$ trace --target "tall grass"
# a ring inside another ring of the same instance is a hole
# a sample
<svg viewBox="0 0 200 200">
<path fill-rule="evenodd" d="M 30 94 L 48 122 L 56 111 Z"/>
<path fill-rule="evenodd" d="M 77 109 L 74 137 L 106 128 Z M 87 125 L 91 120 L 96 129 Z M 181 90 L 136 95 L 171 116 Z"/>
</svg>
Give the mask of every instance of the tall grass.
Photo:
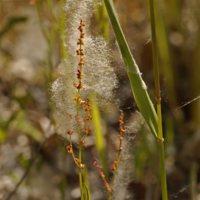
<svg viewBox="0 0 200 200">
<path fill-rule="evenodd" d="M 151 29 L 152 41 L 153 58 L 154 70 L 154 79 L 155 83 L 156 101 L 157 106 L 158 126 L 158 146 L 159 150 L 160 166 L 161 185 L 162 189 L 162 196 L 163 200 L 167 200 L 168 199 L 167 192 L 166 173 L 165 168 L 165 161 L 164 146 L 163 142 L 164 142 L 162 130 L 162 121 L 161 104 L 160 85 L 159 71 L 158 62 L 157 40 L 156 35 L 156 28 L 154 10 L 154 0 L 149 0 L 150 8 Z"/>
<path fill-rule="evenodd" d="M 163 143 L 164 141 L 162 131 L 162 121 L 161 106 L 160 87 L 158 63 L 156 39 L 155 26 L 154 9 L 153 0 L 150 1 L 151 29 L 152 33 L 153 51 L 154 71 L 155 89 L 156 93 L 157 113 L 156 117 L 155 111 L 152 105 L 152 103 L 149 97 L 144 83 L 141 77 L 138 66 L 132 56 L 119 23 L 114 7 L 112 0 L 104 0 L 108 13 L 115 35 L 125 64 L 131 85 L 133 94 L 136 102 L 145 120 L 152 132 L 158 140 L 159 154 L 160 160 L 161 178 L 162 192 L 163 200 L 167 200 L 167 191 L 166 180 L 165 163 L 164 148 Z"/>
</svg>

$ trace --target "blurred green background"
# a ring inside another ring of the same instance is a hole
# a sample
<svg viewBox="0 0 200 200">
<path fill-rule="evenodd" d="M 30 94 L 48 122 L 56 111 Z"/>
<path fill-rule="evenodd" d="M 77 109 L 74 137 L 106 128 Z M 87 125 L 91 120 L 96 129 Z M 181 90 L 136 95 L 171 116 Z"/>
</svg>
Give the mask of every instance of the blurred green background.
<svg viewBox="0 0 200 200">
<path fill-rule="evenodd" d="M 64 0 L 0 0 L 0 7 L 0 158 L 0 199 L 5 199 L 25 173 L 32 159 L 37 155 L 37 160 L 31 167 L 30 171 L 12 199 L 17 200 L 69 200 L 80 199 L 78 179 L 78 173 L 71 157 L 66 152 L 67 140 L 56 134 L 56 123 L 53 117 L 53 109 L 50 98 L 51 94 L 50 89 L 51 83 L 59 76 L 56 70 L 62 60 L 67 58 L 61 35 L 67 34 L 65 25 Z M 155 4 L 161 87 L 164 135 L 165 141 L 167 178 L 169 199 L 194 200 L 200 200 L 200 102 L 199 98 L 200 91 L 200 0 L 192 0 L 160 1 L 156 0 Z M 102 34 L 108 41 L 113 54 L 111 62 L 119 80 L 119 88 L 114 92 L 118 101 L 118 107 L 124 111 L 128 131 L 125 136 L 124 149 L 114 191 L 113 199 L 140 200 L 161 200 L 159 177 L 159 168 L 157 143 L 142 119 L 135 104 L 126 72 L 104 7 L 98 7 L 92 18 L 92 25 L 94 30 Z M 147 86 L 151 99 L 155 104 L 154 84 L 152 60 L 151 35 L 149 17 L 149 5 L 147 0 L 114 0 L 115 5 L 119 20 L 132 53 L 142 73 L 143 78 Z M 101 130 L 99 134 L 103 134 L 104 152 L 100 156 L 108 177 L 112 176 L 111 166 L 115 158 L 118 145 L 117 136 L 119 109 L 111 113 L 101 112 Z M 93 157 L 99 154 L 94 145 L 98 145 L 93 138 L 84 153 L 84 157 L 87 167 L 87 172 L 84 177 L 89 178 L 91 195 L 91 200 L 102 200 L 107 198 L 101 180 L 92 164 Z M 37 150 L 44 140 L 46 142 L 38 155 Z"/>
</svg>

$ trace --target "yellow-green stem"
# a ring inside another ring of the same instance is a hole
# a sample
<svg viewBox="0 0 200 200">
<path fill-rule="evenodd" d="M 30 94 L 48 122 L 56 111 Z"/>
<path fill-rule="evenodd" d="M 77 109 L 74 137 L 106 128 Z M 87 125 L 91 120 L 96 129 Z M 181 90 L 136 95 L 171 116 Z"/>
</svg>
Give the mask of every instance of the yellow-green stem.
<svg viewBox="0 0 200 200">
<path fill-rule="evenodd" d="M 120 156 L 121 152 L 120 150 L 118 152 L 118 154 L 116 168 L 114 172 L 114 173 L 111 185 L 110 191 L 110 195 L 111 195 L 113 188 L 115 179 L 118 166 Z M 122 140 L 120 140 L 120 143 L 119 148 L 120 149 L 121 148 L 122 144 Z M 120 135 L 121 135 L 121 134 L 120 133 Z"/>
<path fill-rule="evenodd" d="M 80 188 L 81 196 L 81 200 L 85 199 L 83 198 L 83 194 L 82 179 L 82 174 L 80 166 L 79 168 L 79 180 Z M 82 148 L 80 143 L 81 139 L 80 128 L 78 127 L 79 142 L 79 162 L 81 165 L 81 158 Z M 77 100 L 77 119 L 79 115 L 79 101 L 80 89 L 78 89 Z M 81 80 L 82 79 L 79 79 L 79 85 Z M 81 68 L 80 66 L 80 70 L 81 72 Z"/>
<path fill-rule="evenodd" d="M 84 200 L 83 193 L 82 178 L 82 172 L 80 166 L 79 169 L 79 182 L 80 186 L 81 200 Z M 81 156 L 82 152 L 82 147 L 80 142 L 81 140 L 81 135 L 79 125 L 78 127 L 79 143 L 79 165 L 80 165 L 82 161 L 80 160 L 82 160 Z M 79 116 L 79 105 L 80 93 L 80 89 L 78 89 L 77 98 L 77 119 Z M 82 73 L 82 65 L 80 65 L 80 73 L 81 75 Z M 80 87 L 81 84 L 81 76 L 80 74 L 79 84 Z M 80 44 L 80 50 L 81 48 L 81 42 Z M 81 59 L 81 54 L 80 56 L 80 61 Z"/>
<path fill-rule="evenodd" d="M 111 196 L 113 188 L 116 175 L 118 164 L 120 156 L 121 151 L 118 152 L 117 162 L 116 171 L 115 169 L 114 173 L 111 186 L 110 190 L 109 194 L 110 193 L 109 195 Z M 120 148 L 121 146 L 121 145 L 120 143 Z M 121 141 L 119 142 L 121 143 Z"/>
<path fill-rule="evenodd" d="M 154 74 L 155 85 L 156 95 L 157 110 L 158 124 L 158 146 L 159 150 L 160 170 L 161 181 L 162 195 L 162 200 L 168 200 L 167 189 L 166 177 L 165 164 L 164 146 L 163 142 L 164 142 L 162 130 L 162 119 L 161 106 L 160 87 L 159 73 L 158 60 L 157 46 L 156 39 L 156 29 L 154 11 L 154 2 L 153 0 L 149 0 L 150 6 L 150 14 L 151 26 L 152 42 L 153 54 Z"/>
<path fill-rule="evenodd" d="M 164 142 L 162 131 L 162 122 L 161 105 L 161 99 L 160 99 L 158 100 L 157 101 L 157 106 L 158 122 L 158 144 L 159 152 L 160 168 L 161 183 L 162 193 L 162 199 L 164 200 L 168 200 L 167 189 L 166 173 L 165 166 L 165 159 L 164 146 L 163 142 Z"/>
<path fill-rule="evenodd" d="M 83 198 L 83 194 L 82 179 L 82 174 L 80 166 L 79 168 L 79 180 L 80 188 L 81 196 L 81 200 L 85 199 Z M 79 162 L 81 165 L 81 158 L 82 148 L 80 143 L 81 139 L 81 136 L 79 126 L 78 128 L 79 142 Z M 79 115 L 79 99 L 80 89 L 78 89 L 77 104 L 77 119 Z"/>
<path fill-rule="evenodd" d="M 78 166 L 78 165 L 75 158 L 73 150 L 73 148 L 71 149 L 72 151 L 72 155 L 73 159 L 77 166 Z M 70 145 L 72 146 L 71 134 L 70 137 Z"/>
<path fill-rule="evenodd" d="M 119 138 L 120 141 L 118 153 L 116 164 L 116 168 L 115 169 L 114 174 L 111 185 L 109 193 L 109 200 L 111 199 L 112 193 L 113 188 L 116 175 L 116 174 L 118 167 L 120 156 L 122 148 L 122 139 L 123 125 L 122 126 L 123 122 L 122 124 L 123 120 L 123 113 L 121 110 L 121 117 L 120 121 L 121 119 L 120 124 L 120 134 L 121 138 Z"/>
</svg>

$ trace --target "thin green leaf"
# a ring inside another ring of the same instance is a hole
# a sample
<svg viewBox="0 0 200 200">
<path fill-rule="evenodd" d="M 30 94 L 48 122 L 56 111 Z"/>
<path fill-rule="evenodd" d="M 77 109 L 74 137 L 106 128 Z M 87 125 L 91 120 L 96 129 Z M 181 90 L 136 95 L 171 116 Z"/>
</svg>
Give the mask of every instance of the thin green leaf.
<svg viewBox="0 0 200 200">
<path fill-rule="evenodd" d="M 60 42 L 61 51 L 62 59 L 67 59 L 67 52 L 65 46 L 65 34 L 66 26 L 65 28 L 66 17 L 65 13 L 64 6 L 65 1 L 64 0 L 60 0 L 60 6 L 61 4 L 60 9 L 60 39 L 61 37 Z"/>
<path fill-rule="evenodd" d="M 99 152 L 103 151 L 104 147 L 105 149 L 105 144 L 104 139 L 101 128 L 102 127 L 101 125 L 101 121 L 100 112 L 96 104 L 95 105 L 95 101 L 92 97 L 91 99 L 92 112 L 93 118 L 93 122 L 95 135 L 96 141 L 95 139 L 96 145 L 96 147 Z"/>
<path fill-rule="evenodd" d="M 161 7 L 162 6 L 164 2 L 160 2 L 159 0 L 159 3 L 155 3 L 155 7 L 156 23 L 157 28 L 156 29 L 157 34 L 156 35 L 157 43 L 159 50 L 159 55 L 162 62 L 161 63 L 162 67 L 164 71 L 164 75 L 166 78 L 166 87 L 168 91 L 170 105 L 174 106 L 172 107 L 177 107 L 177 95 L 175 89 L 176 88 L 175 84 L 174 71 L 170 56 L 170 52 L 168 44 L 167 31 L 165 26 L 164 17 Z"/>
<path fill-rule="evenodd" d="M 106 176 L 107 178 L 108 176 L 108 169 L 106 160 L 105 147 L 105 142 L 103 134 L 101 127 L 102 127 L 101 122 L 101 118 L 99 108 L 95 101 L 95 93 L 91 94 L 91 103 L 93 119 L 92 118 L 93 122 L 95 137 L 95 141 L 97 150 L 100 156 L 101 161 L 103 166 L 103 170 Z"/>
<path fill-rule="evenodd" d="M 125 64 L 129 79 L 131 84 L 132 90 L 134 97 L 139 109 L 143 116 L 145 120 L 155 137 L 157 137 L 157 131 L 158 127 L 157 123 L 157 116 L 155 110 L 147 92 L 145 83 L 142 79 L 141 74 L 137 65 L 134 59 L 133 58 L 122 31 L 117 16 L 112 0 L 104 0 L 107 11 L 114 31 L 120 50 Z"/>
</svg>

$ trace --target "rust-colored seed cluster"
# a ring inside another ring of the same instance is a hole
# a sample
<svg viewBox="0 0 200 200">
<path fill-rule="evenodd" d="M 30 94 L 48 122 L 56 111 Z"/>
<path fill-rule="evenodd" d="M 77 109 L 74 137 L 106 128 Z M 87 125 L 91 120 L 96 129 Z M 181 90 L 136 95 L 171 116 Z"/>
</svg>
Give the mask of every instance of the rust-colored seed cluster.
<svg viewBox="0 0 200 200">
<path fill-rule="evenodd" d="M 104 183 L 104 185 L 108 191 L 109 192 L 110 192 L 110 188 L 108 183 L 107 182 L 105 178 L 105 176 L 101 170 L 103 168 L 100 166 L 98 166 L 98 161 L 95 157 L 93 160 L 93 166 L 94 166 L 98 169 L 100 177 L 103 179 Z"/>
<path fill-rule="evenodd" d="M 91 108 L 90 101 L 88 98 L 86 102 L 85 103 L 86 108 L 85 106 L 85 112 L 87 113 L 87 117 L 85 119 L 86 123 L 87 122 L 86 126 L 83 131 L 85 135 L 84 137 L 80 142 L 81 146 L 84 147 L 85 147 L 85 141 L 84 141 L 88 134 L 89 133 L 93 132 L 92 131 L 90 127 L 90 122 L 92 118 Z"/>
<path fill-rule="evenodd" d="M 79 118 L 78 114 L 77 116 L 76 114 L 75 119 L 76 121 L 78 126 L 83 126 L 86 124 L 85 129 L 84 127 L 83 133 L 85 134 L 83 138 L 79 140 L 79 143 L 82 148 L 86 147 L 86 142 L 84 141 L 87 135 L 92 132 L 91 128 L 90 127 L 90 122 L 92 118 L 90 100 L 88 99 L 85 101 L 82 100 L 80 94 L 80 89 L 84 89 L 85 87 L 82 83 L 82 75 L 83 77 L 82 68 L 84 64 L 85 66 L 85 62 L 83 58 L 84 54 L 83 50 L 82 45 L 84 45 L 83 39 L 85 34 L 84 35 L 83 28 L 85 25 L 81 19 L 79 28 L 78 29 L 80 32 L 80 38 L 78 38 L 77 46 L 78 45 L 79 45 L 79 49 L 76 52 L 77 54 L 80 58 L 78 65 L 79 69 L 78 68 L 77 73 L 78 85 L 77 83 L 73 83 L 74 87 L 78 90 L 78 94 L 77 97 L 73 97 L 72 99 L 78 103 L 76 104 L 85 105 L 85 111 L 87 114 L 86 118 L 85 119 L 85 124 L 83 120 L 84 119 Z M 79 162 L 79 159 L 74 157 L 72 145 L 71 141 L 71 137 L 74 131 L 70 129 L 67 133 L 70 137 L 70 145 L 66 146 L 68 153 L 72 154 L 73 157 L 75 162 L 79 168 L 80 169 L 82 169 L 86 166 Z M 67 118 L 72 118 L 72 116 L 67 116 Z"/>
<path fill-rule="evenodd" d="M 104 185 L 107 189 L 109 193 L 112 193 L 112 189 L 114 184 L 115 176 L 119 161 L 120 154 L 122 150 L 122 142 L 123 136 L 122 138 L 122 133 L 125 133 L 125 130 L 123 128 L 123 123 L 124 125 L 123 118 L 123 113 L 121 110 L 121 115 L 119 119 L 120 127 L 119 126 L 120 135 L 119 133 L 118 138 L 120 142 L 119 146 L 117 159 L 112 166 L 112 170 L 114 171 L 114 174 L 111 186 L 109 186 L 109 185 L 105 179 L 105 176 L 101 170 L 103 168 L 100 166 L 98 166 L 98 161 L 95 157 L 93 161 L 93 166 L 94 166 L 98 169 L 100 176 L 103 180 L 104 181 Z"/>
<path fill-rule="evenodd" d="M 79 79 L 79 84 L 74 83 L 74 85 L 78 90 L 80 89 L 84 89 L 84 86 L 82 84 L 82 80 L 81 82 L 83 74 L 82 73 L 82 66 L 85 65 L 85 61 L 83 59 L 84 54 L 83 52 L 82 45 L 84 45 L 83 39 L 85 34 L 83 32 L 83 28 L 85 25 L 82 21 L 81 19 L 80 24 L 80 25 L 78 29 L 79 29 L 80 33 L 80 38 L 78 38 L 77 46 L 78 45 L 79 45 L 79 49 L 76 52 L 79 57 L 80 55 L 80 59 L 78 64 L 80 67 L 79 71 L 78 69 L 77 72 L 77 79 Z"/>
<path fill-rule="evenodd" d="M 78 165 L 80 169 L 84 169 L 85 165 L 80 163 L 78 158 L 76 158 L 75 161 L 77 165 Z"/>
<path fill-rule="evenodd" d="M 124 125 L 123 118 L 123 113 L 121 110 L 121 115 L 119 119 L 120 127 L 119 128 L 120 134 L 118 136 L 119 141 L 120 139 L 120 144 L 119 151 L 122 151 L 122 147 L 121 147 L 123 136 L 122 138 L 122 133 L 125 133 L 125 130 L 123 128 L 123 123 Z"/>
<path fill-rule="evenodd" d="M 112 170 L 115 171 L 117 167 L 117 161 L 114 161 L 114 164 L 112 166 Z"/>
<path fill-rule="evenodd" d="M 66 147 L 69 154 L 73 153 L 72 152 L 72 145 L 69 145 Z"/>
<path fill-rule="evenodd" d="M 72 135 L 73 134 L 73 130 L 70 129 L 67 133 L 68 135 Z"/>
</svg>

